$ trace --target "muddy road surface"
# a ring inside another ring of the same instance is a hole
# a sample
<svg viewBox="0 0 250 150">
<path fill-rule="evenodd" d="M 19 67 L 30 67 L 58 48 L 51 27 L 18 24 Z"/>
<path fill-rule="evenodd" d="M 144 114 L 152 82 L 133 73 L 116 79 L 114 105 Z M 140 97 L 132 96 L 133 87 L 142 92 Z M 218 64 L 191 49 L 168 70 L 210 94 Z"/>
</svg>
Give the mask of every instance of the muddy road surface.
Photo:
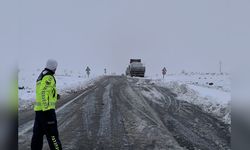
<svg viewBox="0 0 250 150">
<path fill-rule="evenodd" d="M 57 116 L 59 132 L 60 137 L 64 150 L 178 150 L 187 149 L 194 150 L 198 149 L 205 150 L 222 150 L 230 149 L 230 137 L 229 126 L 220 121 L 211 115 L 204 112 L 198 107 L 187 102 L 176 99 L 177 95 L 171 92 L 169 89 L 151 84 L 150 80 L 146 79 L 129 78 L 122 76 L 106 76 L 97 81 L 91 86 L 74 97 L 67 100 L 61 107 L 57 109 Z M 19 149 L 24 150 L 30 149 L 30 144 L 32 133 L 33 117 L 22 117 L 23 113 L 19 114 L 21 119 L 19 125 Z M 49 149 L 47 143 L 45 136 L 44 139 L 44 149 Z"/>
</svg>

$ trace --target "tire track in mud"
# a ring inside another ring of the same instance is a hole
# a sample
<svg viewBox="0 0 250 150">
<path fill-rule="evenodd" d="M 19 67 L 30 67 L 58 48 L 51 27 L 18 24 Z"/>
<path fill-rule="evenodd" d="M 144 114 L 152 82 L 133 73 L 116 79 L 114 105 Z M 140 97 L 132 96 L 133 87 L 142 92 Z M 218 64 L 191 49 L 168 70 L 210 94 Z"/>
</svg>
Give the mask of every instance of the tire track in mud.
<svg viewBox="0 0 250 150">
<path fill-rule="evenodd" d="M 102 117 L 101 115 L 103 111 L 104 108 L 103 97 L 102 97 L 105 91 L 105 87 L 107 84 L 107 80 L 104 81 L 98 84 L 97 88 L 91 92 L 82 99 L 82 103 L 78 103 L 78 111 L 77 113 L 78 117 L 72 122 L 70 124 L 67 129 L 69 130 L 67 130 L 61 131 L 67 136 L 63 137 L 62 135 L 61 139 L 65 149 L 95 149 L 96 145 L 97 147 L 101 144 L 102 138 L 98 133 L 100 131 L 101 125 L 101 121 L 100 121 Z M 75 141 L 73 142 L 66 142 L 68 141 Z M 73 133 L 72 130 L 76 130 Z M 70 125 L 74 124 L 73 127 Z"/>
<path fill-rule="evenodd" d="M 143 96 L 142 96 L 140 92 L 138 93 L 134 87 L 134 82 L 132 85 L 125 80 L 125 82 L 119 84 L 123 86 L 116 87 L 118 95 L 122 101 L 119 103 L 123 106 L 121 108 L 125 115 L 125 121 L 126 129 L 130 137 L 130 141 L 132 149 L 174 149 L 179 150 L 177 149 L 182 149 L 168 131 L 157 115 L 151 107 L 145 100 Z"/>
<path fill-rule="evenodd" d="M 100 116 L 97 118 L 86 115 L 82 117 L 89 121 L 84 121 L 84 127 L 88 128 L 90 124 L 92 132 L 87 132 L 88 129 L 87 128 L 85 132 L 85 137 L 88 137 L 82 140 L 86 140 L 85 145 L 83 148 L 88 150 L 95 149 L 107 149 L 113 150 L 111 149 L 123 150 L 127 150 L 131 149 L 128 143 L 128 137 L 126 131 L 125 131 L 123 114 L 121 114 L 119 105 L 120 101 L 116 97 L 116 86 L 115 84 L 116 80 L 110 79 L 108 84 L 102 87 L 102 92 L 95 92 L 101 94 L 96 97 L 94 93 L 91 97 L 86 97 L 86 101 L 92 101 L 84 107 L 84 114 L 95 115 Z M 101 111 L 96 111 L 99 109 Z M 97 104 L 100 103 L 101 105 Z"/>
<path fill-rule="evenodd" d="M 153 103 L 153 100 L 147 99 L 150 104 L 153 108 L 159 115 L 159 116 L 164 123 L 165 127 L 173 134 L 173 136 L 180 145 L 188 149 L 230 149 L 230 136 L 229 127 L 211 115 L 204 112 L 198 107 L 187 102 L 176 99 L 176 95 L 166 88 L 154 86 L 158 91 L 166 97 L 170 97 L 171 101 L 164 101 L 167 102 L 171 102 L 170 107 L 163 107 L 167 104 L 160 105 L 157 103 Z M 141 87 L 137 87 L 138 92 L 143 89 Z M 146 86 L 152 86 L 150 85 L 144 85 Z M 153 87 L 146 87 L 151 88 Z"/>
</svg>

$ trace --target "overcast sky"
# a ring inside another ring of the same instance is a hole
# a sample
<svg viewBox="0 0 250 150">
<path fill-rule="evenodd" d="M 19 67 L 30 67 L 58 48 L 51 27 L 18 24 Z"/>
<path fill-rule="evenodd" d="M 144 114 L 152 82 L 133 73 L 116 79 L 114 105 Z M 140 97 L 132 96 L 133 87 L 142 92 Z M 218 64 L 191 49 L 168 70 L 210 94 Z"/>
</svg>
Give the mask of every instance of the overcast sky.
<svg viewBox="0 0 250 150">
<path fill-rule="evenodd" d="M 2 42 L 0 48 L 6 50 L 7 56 L 9 56 L 12 50 L 18 50 L 18 58 L 20 66 L 26 68 L 42 68 L 48 58 L 55 58 L 59 63 L 59 69 L 66 68 L 74 70 L 85 69 L 88 65 L 96 75 L 103 73 L 103 69 L 107 68 L 108 72 L 124 73 L 130 58 L 141 58 L 147 68 L 147 75 L 154 75 L 160 72 L 165 65 L 169 73 L 176 72 L 183 70 L 189 71 L 218 72 L 219 68 L 219 60 L 223 62 L 223 70 L 229 72 L 236 58 L 245 56 L 242 52 L 249 50 L 250 21 L 249 17 L 250 11 L 250 2 L 246 0 L 244 1 L 216 0 L 101 0 L 45 0 L 41 1 L 27 0 L 15 3 L 10 0 L 9 2 L 2 2 L 0 13 L 3 22 L 8 21 L 12 24 L 0 24 L 0 29 L 1 33 L 0 38 Z"/>
</svg>

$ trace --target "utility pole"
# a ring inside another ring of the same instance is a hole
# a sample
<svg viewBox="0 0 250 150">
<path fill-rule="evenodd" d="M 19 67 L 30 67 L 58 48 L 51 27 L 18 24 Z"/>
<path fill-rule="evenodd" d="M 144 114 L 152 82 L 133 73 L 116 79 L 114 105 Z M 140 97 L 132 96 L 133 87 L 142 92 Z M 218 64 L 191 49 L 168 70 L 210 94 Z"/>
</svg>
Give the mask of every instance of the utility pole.
<svg viewBox="0 0 250 150">
<path fill-rule="evenodd" d="M 221 75 L 222 73 L 222 63 L 223 62 L 219 61 L 219 71 Z"/>
<path fill-rule="evenodd" d="M 106 76 L 107 71 L 106 67 L 105 69 L 104 67 L 104 73 Z"/>
</svg>

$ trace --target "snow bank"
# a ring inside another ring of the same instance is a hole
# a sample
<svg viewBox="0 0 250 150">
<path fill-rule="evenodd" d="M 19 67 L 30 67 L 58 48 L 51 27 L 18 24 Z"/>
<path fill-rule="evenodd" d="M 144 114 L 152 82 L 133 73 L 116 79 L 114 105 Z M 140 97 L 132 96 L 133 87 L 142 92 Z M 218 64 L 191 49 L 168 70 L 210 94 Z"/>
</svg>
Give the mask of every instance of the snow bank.
<svg viewBox="0 0 250 150">
<path fill-rule="evenodd" d="M 152 80 L 153 83 L 162 86 L 166 87 L 170 89 L 178 95 L 178 99 L 187 101 L 198 106 L 207 112 L 212 114 L 221 120 L 228 124 L 231 124 L 231 96 L 230 79 L 229 75 L 215 75 L 217 74 L 207 75 L 196 74 L 194 75 L 174 75 L 168 76 L 164 79 L 156 79 Z M 206 84 L 208 83 L 213 83 L 213 85 Z"/>
<path fill-rule="evenodd" d="M 164 99 L 164 96 L 154 88 L 150 89 L 145 90 L 145 89 L 141 91 L 144 96 L 150 99 L 154 102 L 160 105 L 162 105 L 165 103 L 161 101 L 163 100 L 161 99 Z"/>
<path fill-rule="evenodd" d="M 227 92 L 231 92 L 231 77 L 229 74 L 225 74 L 207 73 L 187 73 L 183 74 L 173 74 L 165 76 L 165 78 L 163 79 L 159 79 L 159 77 L 150 77 L 150 79 L 159 80 L 163 80 L 164 82 L 168 82 L 175 81 L 182 84 L 190 84 L 204 87 L 211 88 Z M 209 85 L 209 83 L 211 83 L 214 85 Z"/>
</svg>

